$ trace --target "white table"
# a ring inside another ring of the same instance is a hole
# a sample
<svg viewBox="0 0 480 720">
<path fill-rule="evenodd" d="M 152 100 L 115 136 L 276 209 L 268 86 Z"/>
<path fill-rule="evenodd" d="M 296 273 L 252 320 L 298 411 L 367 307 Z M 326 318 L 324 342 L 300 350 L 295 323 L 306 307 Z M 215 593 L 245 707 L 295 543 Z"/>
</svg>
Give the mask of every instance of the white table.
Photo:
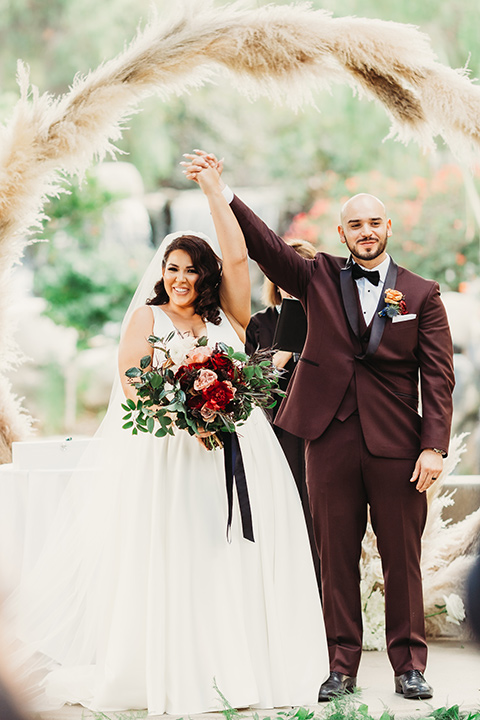
<svg viewBox="0 0 480 720">
<path fill-rule="evenodd" d="M 13 463 L 0 465 L 0 592 L 7 594 L 16 587 L 23 574 L 33 567 L 42 549 L 68 480 L 89 441 L 84 439 L 71 441 L 37 441 L 29 443 L 13 443 Z"/>
</svg>

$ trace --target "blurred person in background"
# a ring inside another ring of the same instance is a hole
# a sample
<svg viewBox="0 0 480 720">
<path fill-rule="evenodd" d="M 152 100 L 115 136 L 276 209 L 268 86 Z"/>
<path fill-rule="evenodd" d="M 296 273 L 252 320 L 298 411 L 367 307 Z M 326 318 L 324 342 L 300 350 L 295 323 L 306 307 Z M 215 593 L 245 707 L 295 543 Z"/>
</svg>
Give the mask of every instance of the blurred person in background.
<svg viewBox="0 0 480 720">
<path fill-rule="evenodd" d="M 262 292 L 262 300 L 267 307 L 253 315 L 247 328 L 245 348 L 247 353 L 251 354 L 257 349 L 272 348 L 275 332 L 280 315 L 283 299 L 294 297 L 265 277 Z M 279 401 L 269 412 L 270 422 L 284 452 L 295 479 L 302 502 L 307 525 L 318 584 L 320 589 L 320 563 L 315 543 L 311 513 L 309 506 L 305 475 L 305 447 L 304 440 L 275 425 L 275 419 L 279 406 Z M 299 354 L 286 350 L 278 349 L 273 357 L 274 364 L 284 371 L 278 384 L 285 392 L 298 362 Z M 292 239 L 285 241 L 301 256 L 307 259 L 314 259 L 316 251 L 310 242 L 299 239 Z"/>
<path fill-rule="evenodd" d="M 480 556 L 479 556 L 470 572 L 467 583 L 466 613 L 468 621 L 477 642 L 480 642 Z"/>
</svg>

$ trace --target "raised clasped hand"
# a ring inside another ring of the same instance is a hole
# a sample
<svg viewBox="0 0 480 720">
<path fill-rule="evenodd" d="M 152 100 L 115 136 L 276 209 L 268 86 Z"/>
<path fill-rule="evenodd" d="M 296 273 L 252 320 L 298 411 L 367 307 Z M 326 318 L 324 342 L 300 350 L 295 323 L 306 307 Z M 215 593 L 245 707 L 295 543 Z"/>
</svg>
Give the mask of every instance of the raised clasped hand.
<svg viewBox="0 0 480 720">
<path fill-rule="evenodd" d="M 206 152 L 202 150 L 196 149 L 191 153 L 187 153 L 183 155 L 189 162 L 183 161 L 179 164 L 185 168 L 183 172 L 187 178 L 196 182 L 205 190 L 223 188 L 225 183 L 219 179 L 223 170 L 223 159 L 219 161 L 214 154 Z"/>
</svg>

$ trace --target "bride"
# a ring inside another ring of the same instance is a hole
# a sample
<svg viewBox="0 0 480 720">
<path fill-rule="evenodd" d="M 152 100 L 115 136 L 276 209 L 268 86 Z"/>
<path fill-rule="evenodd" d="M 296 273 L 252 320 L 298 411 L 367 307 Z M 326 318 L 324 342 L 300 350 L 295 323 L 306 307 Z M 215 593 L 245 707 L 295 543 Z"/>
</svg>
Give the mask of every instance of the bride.
<svg viewBox="0 0 480 720">
<path fill-rule="evenodd" d="M 328 676 L 328 658 L 322 614 L 301 503 L 286 461 L 263 412 L 257 408 L 238 432 L 248 486 L 255 542 L 243 538 L 239 505 L 235 498 L 230 543 L 226 538 L 227 506 L 223 450 L 207 451 L 199 439 L 177 429 L 175 436 L 132 435 L 121 428 L 124 397 L 137 398 L 124 372 L 149 353 L 155 363 L 148 335 L 207 336 L 211 346 L 220 340 L 242 351 L 250 315 L 250 286 L 246 251 L 241 230 L 221 192 L 216 170 L 208 167 L 196 176 L 208 199 L 222 255 L 221 262 L 205 239 L 193 232 L 166 237 L 143 277 L 125 317 L 119 351 L 119 372 L 105 419 L 67 487 L 58 516 L 37 567 L 9 604 L 22 645 L 22 665 L 43 673 L 43 681 L 29 684 L 38 708 L 57 707 L 69 701 L 102 712 L 147 707 L 150 714 L 190 714 L 221 709 L 220 692 L 233 707 L 272 707 L 316 704 L 319 686 Z"/>
</svg>

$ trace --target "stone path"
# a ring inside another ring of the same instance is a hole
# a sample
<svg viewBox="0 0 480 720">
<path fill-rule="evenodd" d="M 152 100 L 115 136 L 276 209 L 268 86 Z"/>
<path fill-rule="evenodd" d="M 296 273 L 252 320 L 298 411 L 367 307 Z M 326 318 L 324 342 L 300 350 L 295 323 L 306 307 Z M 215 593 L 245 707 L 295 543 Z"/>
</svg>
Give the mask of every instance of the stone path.
<svg viewBox="0 0 480 720">
<path fill-rule="evenodd" d="M 480 717 L 480 647 L 471 642 L 463 642 L 456 640 L 443 640 L 429 643 L 429 660 L 426 677 L 434 689 L 434 697 L 428 701 L 405 700 L 401 695 L 395 694 L 393 687 L 393 675 L 385 652 L 364 652 L 357 681 L 362 690 L 355 699 L 355 702 L 367 705 L 369 713 L 375 718 L 379 718 L 386 709 L 398 719 L 426 718 L 433 709 L 459 705 L 461 712 L 478 712 Z M 54 712 L 40 714 L 40 720 L 90 720 L 94 718 L 107 718 L 127 720 L 129 713 L 112 713 L 95 715 L 79 706 L 66 706 L 62 709 Z M 209 714 L 190 716 L 196 720 L 221 720 L 224 716 L 218 712 Z M 322 704 L 311 708 L 320 718 L 327 710 L 328 704 Z M 275 710 L 257 711 L 260 718 L 275 716 Z M 245 709 L 241 715 L 248 720 L 253 714 Z M 166 718 L 177 718 L 180 716 L 156 716 Z M 135 720 L 135 713 L 130 716 Z"/>
</svg>

